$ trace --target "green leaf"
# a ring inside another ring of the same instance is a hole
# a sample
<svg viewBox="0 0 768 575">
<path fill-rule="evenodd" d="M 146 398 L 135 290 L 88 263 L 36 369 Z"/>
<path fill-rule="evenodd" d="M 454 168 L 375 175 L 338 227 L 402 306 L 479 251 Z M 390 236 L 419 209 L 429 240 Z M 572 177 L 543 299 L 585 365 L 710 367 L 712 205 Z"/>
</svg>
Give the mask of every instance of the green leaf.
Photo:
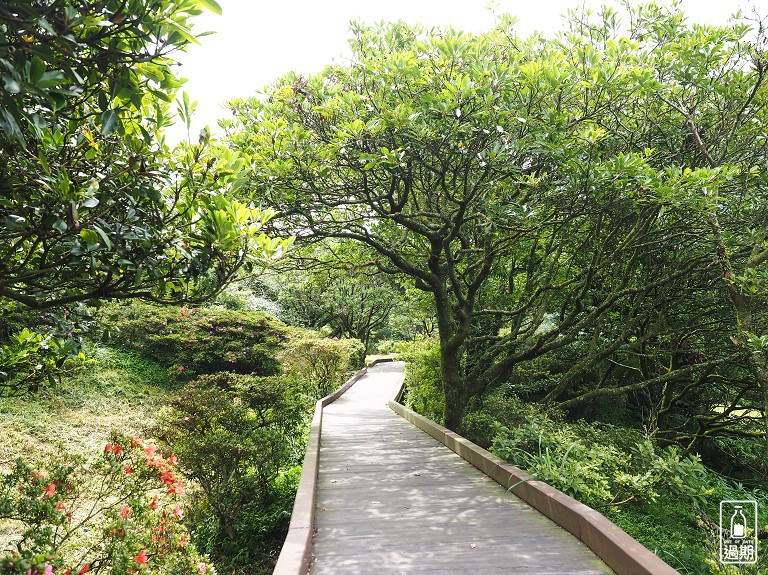
<svg viewBox="0 0 768 575">
<path fill-rule="evenodd" d="M 41 78 L 37 81 L 37 85 L 39 88 L 48 89 L 53 88 L 62 84 L 66 79 L 63 73 L 59 71 L 47 71 L 42 74 Z"/>
<path fill-rule="evenodd" d="M 30 67 L 29 72 L 29 79 L 31 83 L 37 83 L 42 77 L 46 69 L 45 63 L 38 57 L 36 56 L 32 58 Z"/>
<path fill-rule="evenodd" d="M 184 39 L 191 43 L 200 44 L 196 37 L 192 33 L 190 29 L 170 19 L 165 19 L 170 29 L 171 30 L 179 35 Z M 173 34 L 171 34 L 169 40 L 174 44 Z"/>
<path fill-rule="evenodd" d="M 112 241 L 111 240 L 108 236 L 100 227 L 94 225 L 94 229 L 99 235 L 108 249 L 112 249 L 113 245 Z"/>
<path fill-rule="evenodd" d="M 3 75 L 2 78 L 3 78 L 4 88 L 8 93 L 16 94 L 20 92 L 21 88 L 19 84 L 16 80 L 9 76 Z"/>
<path fill-rule="evenodd" d="M 220 5 L 214 0 L 199 0 L 200 4 L 202 5 L 212 12 L 218 15 L 222 15 L 222 9 Z"/>
<path fill-rule="evenodd" d="M 27 220 L 21 216 L 12 214 L 5 217 L 5 227 L 8 229 L 19 229 L 23 227 Z"/>
<path fill-rule="evenodd" d="M 101 130 L 102 135 L 109 135 L 115 132 L 117 128 L 118 124 L 118 117 L 116 111 L 113 109 L 105 111 L 102 115 L 101 118 L 102 127 Z"/>
<path fill-rule="evenodd" d="M 10 134 L 11 138 L 14 139 L 26 148 L 25 141 L 22 133 L 16 120 L 9 110 L 0 107 L 0 128 Z"/>
<path fill-rule="evenodd" d="M 97 233 L 92 230 L 88 229 L 83 229 L 80 233 L 80 237 L 89 245 L 93 245 L 98 243 L 99 237 Z"/>
</svg>

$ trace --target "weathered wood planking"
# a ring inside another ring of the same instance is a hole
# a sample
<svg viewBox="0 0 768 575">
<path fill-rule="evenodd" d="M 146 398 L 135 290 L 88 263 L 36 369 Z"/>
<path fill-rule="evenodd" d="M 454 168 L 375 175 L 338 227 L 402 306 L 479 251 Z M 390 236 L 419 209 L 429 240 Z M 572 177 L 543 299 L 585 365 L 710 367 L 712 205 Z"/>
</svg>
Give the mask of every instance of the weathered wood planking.
<svg viewBox="0 0 768 575">
<path fill-rule="evenodd" d="M 387 408 L 387 401 L 397 392 L 402 380 L 402 362 L 376 365 L 344 395 L 324 409 L 318 478 L 312 575 L 424 573 L 447 574 L 600 575 L 614 573 L 583 544 L 441 444 Z"/>
</svg>

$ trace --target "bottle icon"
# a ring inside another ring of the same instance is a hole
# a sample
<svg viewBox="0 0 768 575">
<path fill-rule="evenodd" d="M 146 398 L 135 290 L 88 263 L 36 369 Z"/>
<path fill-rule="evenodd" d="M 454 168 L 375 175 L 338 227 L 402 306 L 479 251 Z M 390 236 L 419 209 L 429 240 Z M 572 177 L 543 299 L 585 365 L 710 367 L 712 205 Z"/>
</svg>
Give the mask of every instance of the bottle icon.
<svg viewBox="0 0 768 575">
<path fill-rule="evenodd" d="M 742 539 L 746 537 L 746 518 L 743 513 L 741 506 L 735 506 L 735 510 L 731 518 L 730 524 L 731 530 L 731 537 L 735 539 Z"/>
</svg>

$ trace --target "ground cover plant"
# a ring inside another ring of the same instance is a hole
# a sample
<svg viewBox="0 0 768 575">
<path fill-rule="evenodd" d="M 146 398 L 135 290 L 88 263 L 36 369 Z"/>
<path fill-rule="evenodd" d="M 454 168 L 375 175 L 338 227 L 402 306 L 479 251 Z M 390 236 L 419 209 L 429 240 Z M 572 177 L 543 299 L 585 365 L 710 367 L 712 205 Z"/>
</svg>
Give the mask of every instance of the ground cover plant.
<svg viewBox="0 0 768 575">
<path fill-rule="evenodd" d="M 0 470 L 7 488 L 0 495 L 0 540 L 17 550 L 5 557 L 3 567 L 25 573 L 30 567 L 62 574 L 67 569 L 121 573 L 142 567 L 168 573 L 174 560 L 180 570 L 187 560 L 169 553 L 165 564 L 153 559 L 160 551 L 152 537 L 159 525 L 147 522 L 160 512 L 153 507 L 142 516 L 134 509 L 140 500 L 152 504 L 154 496 L 184 480 L 184 493 L 171 493 L 177 500 L 166 514 L 178 528 L 173 543 L 198 562 L 209 572 L 269 573 L 285 536 L 299 474 L 308 422 L 316 399 L 343 381 L 359 361 L 362 344 L 356 340 L 323 340 L 316 333 L 289 327 L 261 313 L 215 307 L 197 308 L 152 306 L 135 304 L 101 308 L 97 315 L 115 336 L 107 343 L 86 340 L 84 348 L 89 359 L 83 367 L 63 377 L 59 385 L 21 396 L 0 398 L 0 432 L 8 439 L 0 448 Z M 98 501 L 98 494 L 104 494 L 103 513 L 73 534 L 62 528 L 70 525 L 66 515 Z M 128 539 L 119 537 L 106 555 L 93 554 L 113 529 L 128 533 L 127 522 L 136 530 Z M 134 437 L 154 437 L 159 447 L 109 439 L 115 429 Z M 124 459 L 131 448 L 140 459 L 143 452 L 159 475 Z M 34 489 L 17 490 L 30 472 Z M 70 497 L 65 502 L 44 493 L 54 483 L 53 493 Z M 151 461 L 160 451 L 167 454 L 159 468 Z M 67 481 L 77 488 L 77 494 L 66 493 Z M 27 533 L 26 547 L 18 542 L 21 533 Z M 48 539 L 31 537 L 37 532 L 51 535 Z M 166 525 L 168 542 L 172 532 L 170 519 Z M 238 349 L 238 357 L 225 352 Z"/>
</svg>

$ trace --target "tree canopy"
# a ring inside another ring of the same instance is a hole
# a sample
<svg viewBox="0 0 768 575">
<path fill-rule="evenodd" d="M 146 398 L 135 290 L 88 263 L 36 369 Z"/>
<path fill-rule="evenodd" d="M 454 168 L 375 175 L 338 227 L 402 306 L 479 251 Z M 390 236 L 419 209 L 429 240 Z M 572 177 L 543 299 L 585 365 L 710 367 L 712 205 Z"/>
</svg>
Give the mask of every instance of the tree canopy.
<svg viewBox="0 0 768 575">
<path fill-rule="evenodd" d="M 53 309 L 58 317 L 66 306 L 106 299 L 138 297 L 159 302 L 202 301 L 218 292 L 241 269 L 269 259 L 287 246 L 286 242 L 267 238 L 260 229 L 274 214 L 230 198 L 242 182 L 243 162 L 237 155 L 211 142 L 206 130 L 196 142 L 171 151 L 162 136 L 173 115 L 171 105 L 182 82 L 174 73 L 172 53 L 195 41 L 189 20 L 206 8 L 221 12 L 213 0 L 165 0 L 150 3 L 143 0 L 83 2 L 64 0 L 34 3 L 13 0 L 0 6 L 0 311 L 0 383 L 16 386 L 53 372 L 78 350 L 70 329 L 34 329 L 35 321 L 18 317 L 27 310 Z M 194 106 L 185 95 L 177 108 L 187 122 Z"/>
<path fill-rule="evenodd" d="M 538 398 L 576 409 L 601 398 L 631 397 L 651 413 L 660 434 L 690 446 L 706 436 L 735 432 L 735 423 L 748 423 L 737 432 L 763 436 L 768 392 L 763 348 L 766 250 L 765 177 L 766 109 L 763 44 L 744 21 L 721 27 L 690 25 L 679 10 L 648 3 L 621 14 L 612 9 L 571 14 L 559 36 L 519 38 L 509 18 L 487 33 L 468 34 L 452 29 L 430 30 L 401 23 L 354 27 L 351 63 L 331 66 L 315 76 L 287 75 L 259 97 L 231 104 L 240 124 L 231 124 L 230 143 L 250 156 L 251 190 L 283 214 L 279 228 L 299 232 L 303 238 L 346 238 L 365 244 L 374 255 L 368 261 L 384 273 L 402 274 L 433 299 L 439 334 L 446 425 L 457 429 L 469 400 L 491 387 L 507 381 Z M 554 367 L 549 377 L 530 380 L 531 366 L 545 356 Z"/>
</svg>

